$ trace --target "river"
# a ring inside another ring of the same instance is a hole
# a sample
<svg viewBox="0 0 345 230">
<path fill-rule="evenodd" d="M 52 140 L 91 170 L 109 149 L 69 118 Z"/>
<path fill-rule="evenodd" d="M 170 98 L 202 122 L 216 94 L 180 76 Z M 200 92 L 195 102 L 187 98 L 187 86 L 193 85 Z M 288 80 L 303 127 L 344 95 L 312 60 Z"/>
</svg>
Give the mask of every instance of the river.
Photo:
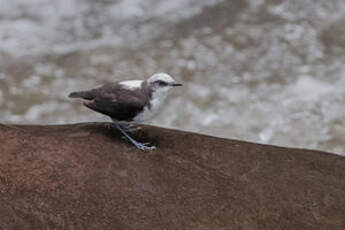
<svg viewBox="0 0 345 230">
<path fill-rule="evenodd" d="M 0 121 L 10 123 L 51 124 L 91 121 L 108 121 L 108 119 L 83 107 L 80 102 L 70 100 L 67 96 L 70 91 L 90 88 L 108 81 L 134 79 L 144 79 L 156 72 L 166 72 L 185 85 L 173 92 L 161 112 L 150 124 L 224 137 L 275 145 L 323 150 L 345 155 L 345 120 L 344 115 L 345 93 L 345 2 L 341 0 L 242 0 L 232 1 L 210 0 L 181 0 L 169 1 L 147 0 L 103 0 L 99 1 L 87 0 L 0 0 Z"/>
</svg>

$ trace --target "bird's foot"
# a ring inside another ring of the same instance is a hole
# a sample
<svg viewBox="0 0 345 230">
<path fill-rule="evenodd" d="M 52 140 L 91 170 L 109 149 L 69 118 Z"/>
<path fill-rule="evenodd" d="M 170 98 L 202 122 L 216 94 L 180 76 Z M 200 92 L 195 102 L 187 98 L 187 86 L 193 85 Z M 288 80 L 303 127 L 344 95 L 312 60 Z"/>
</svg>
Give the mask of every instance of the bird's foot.
<svg viewBox="0 0 345 230">
<path fill-rule="evenodd" d="M 106 129 L 111 130 L 117 127 L 116 126 L 114 123 L 106 123 L 104 124 L 105 128 L 108 128 Z"/>
<path fill-rule="evenodd" d="M 122 136 L 122 139 L 128 141 L 134 145 L 137 149 L 144 151 L 151 151 L 156 149 L 156 147 L 154 146 L 150 146 L 152 145 L 148 142 L 142 143 L 135 140 L 131 138 L 130 140 L 127 136 Z"/>
<path fill-rule="evenodd" d="M 155 149 L 157 147 L 153 146 L 149 146 L 151 145 L 148 143 L 142 143 L 135 140 L 127 134 L 127 130 L 125 131 L 124 127 L 118 124 L 116 126 L 119 131 L 123 134 L 123 137 L 129 141 L 134 145 L 140 150 L 145 151 L 151 151 Z"/>
<path fill-rule="evenodd" d="M 156 149 L 156 147 L 154 146 L 150 146 L 150 143 L 145 143 L 135 142 L 137 143 L 133 143 L 137 148 L 143 151 L 151 151 Z"/>
</svg>

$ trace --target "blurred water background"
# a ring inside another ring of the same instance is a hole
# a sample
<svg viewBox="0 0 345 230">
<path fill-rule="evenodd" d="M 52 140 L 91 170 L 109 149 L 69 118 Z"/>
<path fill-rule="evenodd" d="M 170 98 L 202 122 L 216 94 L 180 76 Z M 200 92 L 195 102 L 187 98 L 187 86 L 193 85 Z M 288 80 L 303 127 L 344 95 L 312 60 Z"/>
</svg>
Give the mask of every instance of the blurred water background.
<svg viewBox="0 0 345 230">
<path fill-rule="evenodd" d="M 108 119 L 85 108 L 77 101 L 71 101 L 66 97 L 72 90 L 87 89 L 108 81 L 132 79 L 145 79 L 153 73 L 161 71 L 167 72 L 184 83 L 184 87 L 175 90 L 163 110 L 151 123 L 157 125 L 204 133 L 218 136 L 286 146 L 325 150 L 345 155 L 345 119 L 344 115 L 345 95 L 345 0 L 179 0 L 170 1 L 152 0 L 54 0 L 0 0 L 0 121 L 11 123 L 49 124 L 90 121 L 108 121 Z"/>
</svg>

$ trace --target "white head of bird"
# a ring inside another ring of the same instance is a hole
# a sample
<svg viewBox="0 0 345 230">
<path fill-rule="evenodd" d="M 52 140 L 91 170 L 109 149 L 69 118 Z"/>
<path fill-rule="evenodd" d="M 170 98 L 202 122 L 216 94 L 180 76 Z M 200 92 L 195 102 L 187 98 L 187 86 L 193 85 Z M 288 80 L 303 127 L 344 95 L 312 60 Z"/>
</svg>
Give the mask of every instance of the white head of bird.
<svg viewBox="0 0 345 230">
<path fill-rule="evenodd" d="M 151 87 L 154 92 L 159 91 L 163 91 L 167 92 L 168 91 L 173 87 L 178 86 L 182 86 L 182 84 L 177 82 L 169 75 L 165 73 L 155 73 L 157 74 L 153 74 L 147 81 L 148 85 Z"/>
</svg>

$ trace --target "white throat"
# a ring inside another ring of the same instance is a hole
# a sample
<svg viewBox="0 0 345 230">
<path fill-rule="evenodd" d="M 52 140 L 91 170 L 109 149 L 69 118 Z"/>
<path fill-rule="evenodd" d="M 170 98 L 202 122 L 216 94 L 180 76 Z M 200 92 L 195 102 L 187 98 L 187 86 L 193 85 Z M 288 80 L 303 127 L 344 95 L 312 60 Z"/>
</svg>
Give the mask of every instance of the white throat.
<svg viewBox="0 0 345 230">
<path fill-rule="evenodd" d="M 152 93 L 151 104 L 151 110 L 154 110 L 159 108 L 166 98 L 171 87 L 166 87 L 158 89 Z"/>
<path fill-rule="evenodd" d="M 147 106 L 141 114 L 135 118 L 136 123 L 137 122 L 140 122 L 145 121 L 149 119 L 156 114 L 156 113 L 160 107 L 163 103 L 166 98 L 171 87 L 166 87 L 158 89 L 152 93 L 152 95 L 150 103 L 150 108 Z"/>
</svg>

